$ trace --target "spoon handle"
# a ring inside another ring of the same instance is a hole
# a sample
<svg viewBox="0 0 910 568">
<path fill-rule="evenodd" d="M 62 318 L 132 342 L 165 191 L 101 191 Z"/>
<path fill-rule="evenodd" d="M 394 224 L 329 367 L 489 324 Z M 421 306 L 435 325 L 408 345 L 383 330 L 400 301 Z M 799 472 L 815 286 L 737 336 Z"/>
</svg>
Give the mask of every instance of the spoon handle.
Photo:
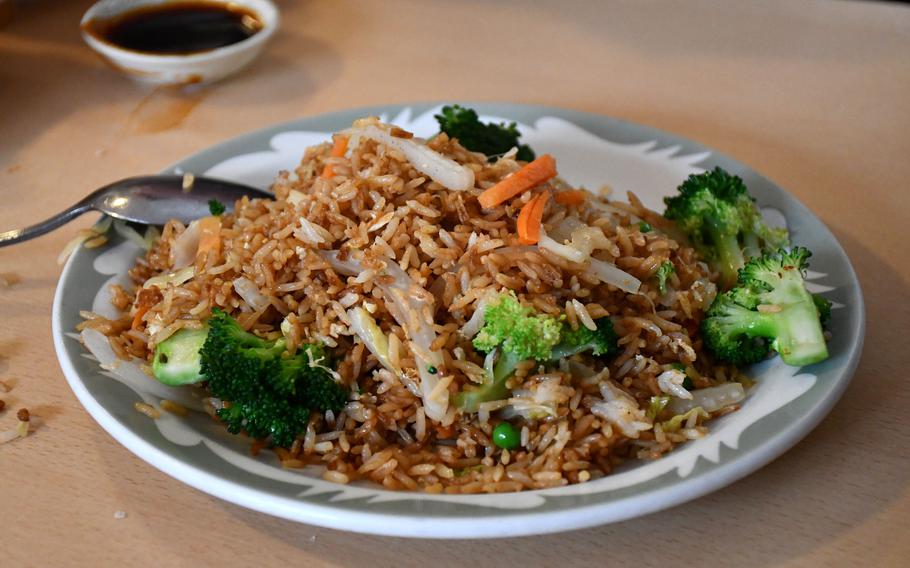
<svg viewBox="0 0 910 568">
<path fill-rule="evenodd" d="M 83 199 L 83 200 L 52 217 L 36 224 L 20 229 L 16 229 L 0 233 L 0 247 L 11 245 L 40 236 L 65 224 L 93 208 L 89 199 Z"/>
</svg>

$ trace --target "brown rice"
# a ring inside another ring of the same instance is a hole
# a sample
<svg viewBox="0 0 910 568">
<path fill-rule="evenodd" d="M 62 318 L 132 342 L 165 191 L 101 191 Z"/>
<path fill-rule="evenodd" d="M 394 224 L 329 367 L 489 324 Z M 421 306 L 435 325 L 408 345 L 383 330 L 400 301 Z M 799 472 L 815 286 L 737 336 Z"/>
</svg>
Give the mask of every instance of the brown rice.
<svg viewBox="0 0 910 568">
<path fill-rule="evenodd" d="M 151 250 L 129 271 L 137 290 L 114 289 L 116 306 L 125 310 L 123 318 L 113 321 L 85 311 L 82 325 L 104 332 L 118 356 L 149 360 L 157 344 L 179 330 L 199 328 L 214 306 L 231 313 L 244 328 L 269 338 L 284 335 L 292 352 L 305 342 L 320 341 L 332 348 L 341 382 L 352 389 L 347 407 L 337 414 L 312 413 L 308 428 L 290 448 L 275 448 L 284 467 L 324 466 L 323 479 L 342 484 L 365 478 L 390 489 L 454 493 L 516 491 L 578 483 L 608 475 L 619 462 L 630 457 L 657 458 L 674 446 L 705 433 L 701 418 L 692 418 L 677 432 L 665 432 L 658 423 L 632 438 L 590 409 L 605 402 L 601 384 L 608 381 L 643 412 L 653 397 L 663 396 L 655 378 L 672 364 L 683 365 L 699 389 L 741 377 L 735 367 L 718 368 L 704 352 L 695 332 L 713 294 L 715 277 L 688 247 L 671 238 L 666 222 L 631 195 L 627 205 L 592 196 L 583 206 L 565 206 L 549 201 L 544 226 L 550 234 L 568 217 L 602 231 L 608 243 L 595 255 L 643 281 L 638 295 L 599 282 L 578 265 L 548 251 L 518 244 L 515 222 L 519 206 L 531 198 L 531 191 L 493 210 L 481 211 L 475 196 L 522 166 L 509 155 L 492 162 L 440 134 L 428 142 L 429 148 L 472 169 L 476 188 L 463 192 L 449 191 L 417 170 L 400 151 L 364 138 L 342 158 L 329 158 L 329 143 L 309 148 L 295 171 L 280 173 L 273 187 L 277 200 L 240 199 L 233 214 L 221 217 L 220 248 L 197 259 L 194 276 L 185 282 L 141 287 L 150 278 L 175 271 L 175 252 L 188 228 L 175 220 L 167 224 Z M 606 365 L 581 355 L 573 364 L 546 369 L 531 361 L 521 365 L 512 380 L 513 398 L 484 407 L 480 413 L 457 414 L 451 422 L 430 419 L 418 388 L 415 345 L 391 314 L 383 290 L 380 259 L 391 259 L 430 296 L 432 310 L 412 317 L 429 317 L 437 336 L 431 348 L 443 354 L 447 372 L 429 396 L 445 398 L 483 379 L 484 360 L 461 331 L 488 296 L 506 289 L 516 292 L 524 303 L 547 314 L 564 315 L 569 326 L 593 328 L 597 318 L 610 316 L 619 336 L 620 354 Z M 389 372 L 353 332 L 346 310 L 356 305 L 368 310 L 388 338 L 390 362 L 401 374 Z M 545 413 L 517 415 L 520 446 L 506 451 L 492 443 L 492 430 L 504 411 L 540 403 L 536 396 L 549 404 Z M 364 270 L 354 277 L 338 274 L 319 252 L 329 250 L 363 257 Z M 659 293 L 652 274 L 665 260 L 677 267 L 665 296 Z M 156 408 L 137 404 L 137 410 L 153 418 L 161 415 Z M 329 180 L 318 175 L 330 161 L 335 175 Z M 643 234 L 638 221 L 646 218 L 656 229 Z M 238 292 L 238 278 L 252 283 L 242 297 Z M 180 415 L 175 403 L 162 401 L 162 409 Z M 556 179 L 545 186 L 554 191 L 566 185 Z"/>
</svg>

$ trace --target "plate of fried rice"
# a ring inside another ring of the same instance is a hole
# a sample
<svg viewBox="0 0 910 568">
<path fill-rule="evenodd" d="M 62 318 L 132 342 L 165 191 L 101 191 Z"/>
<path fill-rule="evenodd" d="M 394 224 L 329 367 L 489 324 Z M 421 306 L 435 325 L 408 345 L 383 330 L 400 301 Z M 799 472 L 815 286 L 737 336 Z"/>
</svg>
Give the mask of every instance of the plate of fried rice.
<svg viewBox="0 0 910 568">
<path fill-rule="evenodd" d="M 301 522 L 359 532 L 412 537 L 479 538 L 548 533 L 596 525 L 662 510 L 725 486 L 770 462 L 806 435 L 836 403 L 858 363 L 864 328 L 863 298 L 851 264 L 831 232 L 795 198 L 743 164 L 680 137 L 612 118 L 556 108 L 490 103 L 397 105 L 343 111 L 279 124 L 206 149 L 164 171 L 184 175 L 189 192 L 195 175 L 224 178 L 271 190 L 275 198 L 211 204 L 211 216 L 146 228 L 104 219 L 74 242 L 55 295 L 53 322 L 56 351 L 67 380 L 82 404 L 107 432 L 142 459 L 184 483 L 242 506 Z"/>
</svg>

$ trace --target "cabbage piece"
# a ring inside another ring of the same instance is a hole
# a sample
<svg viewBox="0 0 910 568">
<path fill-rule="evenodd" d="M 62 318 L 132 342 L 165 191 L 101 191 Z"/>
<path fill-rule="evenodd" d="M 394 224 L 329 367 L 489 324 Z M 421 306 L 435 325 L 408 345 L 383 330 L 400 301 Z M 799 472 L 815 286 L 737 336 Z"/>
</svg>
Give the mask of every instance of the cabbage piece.
<svg viewBox="0 0 910 568">
<path fill-rule="evenodd" d="M 676 369 L 671 369 L 660 374 L 657 378 L 658 387 L 665 393 L 684 399 L 692 399 L 693 395 L 682 386 L 687 376 L 684 372 Z"/>
<path fill-rule="evenodd" d="M 84 346 L 97 360 L 101 368 L 111 373 L 121 382 L 138 393 L 152 397 L 159 400 L 166 399 L 192 410 L 203 410 L 201 401 L 190 386 L 173 387 L 162 384 L 147 374 L 144 369 L 145 361 L 135 358 L 130 361 L 121 360 L 114 352 L 106 336 L 94 329 L 86 328 L 80 333 L 80 338 Z"/>
<path fill-rule="evenodd" d="M 150 250 L 153 245 L 155 240 L 160 237 L 160 233 L 156 227 L 152 226 L 148 226 L 143 236 L 125 221 L 121 220 L 113 220 L 113 229 L 122 237 L 132 242 L 144 250 Z"/>
<path fill-rule="evenodd" d="M 531 420 L 536 420 L 558 416 L 557 408 L 568 401 L 573 391 L 571 388 L 563 386 L 559 377 L 548 377 L 526 389 L 515 389 L 508 401 L 508 406 L 503 412 L 503 417 L 507 419 L 518 416 Z"/>
<path fill-rule="evenodd" d="M 650 399 L 650 403 L 646 415 L 651 421 L 655 420 L 660 413 L 667 405 L 670 401 L 670 396 L 652 396 Z"/>
<path fill-rule="evenodd" d="M 443 376 L 438 370 L 444 368 L 444 360 L 441 352 L 432 350 L 431 346 L 437 337 L 432 319 L 434 298 L 427 290 L 417 284 L 394 261 L 386 260 L 384 269 L 380 272 L 393 278 L 392 283 L 382 283 L 377 279 L 376 284 L 384 294 L 390 314 L 405 331 L 409 338 L 409 347 L 414 356 L 420 378 L 420 388 L 426 415 L 432 419 L 447 424 L 454 420 L 454 413 L 448 413 L 449 408 L 448 391 L 441 387 L 437 389 Z M 360 261 L 349 257 L 343 261 L 338 259 L 338 251 L 322 251 L 321 256 L 339 273 L 349 276 L 355 276 L 364 270 Z M 431 368 L 437 372 L 431 373 Z"/>
<path fill-rule="evenodd" d="M 601 230 L 597 228 L 574 222 L 569 224 L 572 228 L 571 239 L 567 244 L 562 244 L 549 237 L 542 227 L 538 247 L 572 262 L 580 264 L 587 264 L 586 272 L 601 281 L 614 286 L 628 293 L 637 293 L 641 284 L 640 280 L 610 263 L 591 257 L 593 250 L 609 248 L 610 244 Z M 566 230 L 562 229 L 559 233 L 564 235 Z"/>
<path fill-rule="evenodd" d="M 113 220 L 111 217 L 103 216 L 93 227 L 79 231 L 77 236 L 68 242 L 61 251 L 56 261 L 60 265 L 64 264 L 71 254 L 80 246 L 84 243 L 105 235 L 110 228 Z"/>
<path fill-rule="evenodd" d="M 731 382 L 712 387 L 690 391 L 692 398 L 687 400 L 674 396 L 668 406 L 669 410 L 675 414 L 682 414 L 699 406 L 710 414 L 724 408 L 741 402 L 745 397 L 743 386 L 739 383 Z"/>
<path fill-rule="evenodd" d="M 400 370 L 393 365 L 389 357 L 389 344 L 387 336 L 382 332 L 375 320 L 366 309 L 358 306 L 348 310 L 347 314 L 351 322 L 351 329 L 361 340 L 364 344 L 383 366 L 397 375 L 400 375 Z"/>
<path fill-rule="evenodd" d="M 150 278 L 143 283 L 142 288 L 149 288 L 155 286 L 159 288 L 163 288 L 168 284 L 178 286 L 192 279 L 195 275 L 195 267 L 191 265 L 168 273 L 158 275 Z"/>
<path fill-rule="evenodd" d="M 268 297 L 262 294 L 256 284 L 245 277 L 238 277 L 232 282 L 235 292 L 255 311 L 262 310 L 270 304 Z"/>
<path fill-rule="evenodd" d="M 703 418 L 709 418 L 709 413 L 700 407 L 695 407 L 684 413 L 674 416 L 670 419 L 661 423 L 662 431 L 671 433 L 679 431 L 684 423 L 688 421 L 691 417 L 696 416 Z"/>
<path fill-rule="evenodd" d="M 170 249 L 172 264 L 174 267 L 179 269 L 194 263 L 196 257 L 201 236 L 201 230 L 199 224 L 199 220 L 194 220 L 190 224 L 174 241 Z"/>
<path fill-rule="evenodd" d="M 608 381 L 601 382 L 600 388 L 604 401 L 596 403 L 591 407 L 591 412 L 619 429 L 622 434 L 630 438 L 637 439 L 642 431 L 650 430 L 653 426 L 653 420 L 648 418 L 644 410 L 640 409 L 635 399 Z"/>
</svg>

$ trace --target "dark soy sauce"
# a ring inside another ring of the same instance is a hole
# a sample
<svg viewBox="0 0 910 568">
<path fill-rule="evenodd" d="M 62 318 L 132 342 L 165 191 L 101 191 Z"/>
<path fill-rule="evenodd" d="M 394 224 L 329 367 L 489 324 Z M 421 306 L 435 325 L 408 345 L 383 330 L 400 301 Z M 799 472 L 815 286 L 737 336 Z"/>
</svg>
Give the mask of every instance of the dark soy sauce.
<svg viewBox="0 0 910 568">
<path fill-rule="evenodd" d="M 100 39 L 123 48 L 140 52 L 168 55 L 199 53 L 238 43 L 254 35 L 262 29 L 262 23 L 255 12 L 235 4 L 206 1 L 185 1 L 160 4 L 140 7 L 113 18 L 104 20 L 93 20 L 87 23 L 87 30 Z"/>
</svg>

